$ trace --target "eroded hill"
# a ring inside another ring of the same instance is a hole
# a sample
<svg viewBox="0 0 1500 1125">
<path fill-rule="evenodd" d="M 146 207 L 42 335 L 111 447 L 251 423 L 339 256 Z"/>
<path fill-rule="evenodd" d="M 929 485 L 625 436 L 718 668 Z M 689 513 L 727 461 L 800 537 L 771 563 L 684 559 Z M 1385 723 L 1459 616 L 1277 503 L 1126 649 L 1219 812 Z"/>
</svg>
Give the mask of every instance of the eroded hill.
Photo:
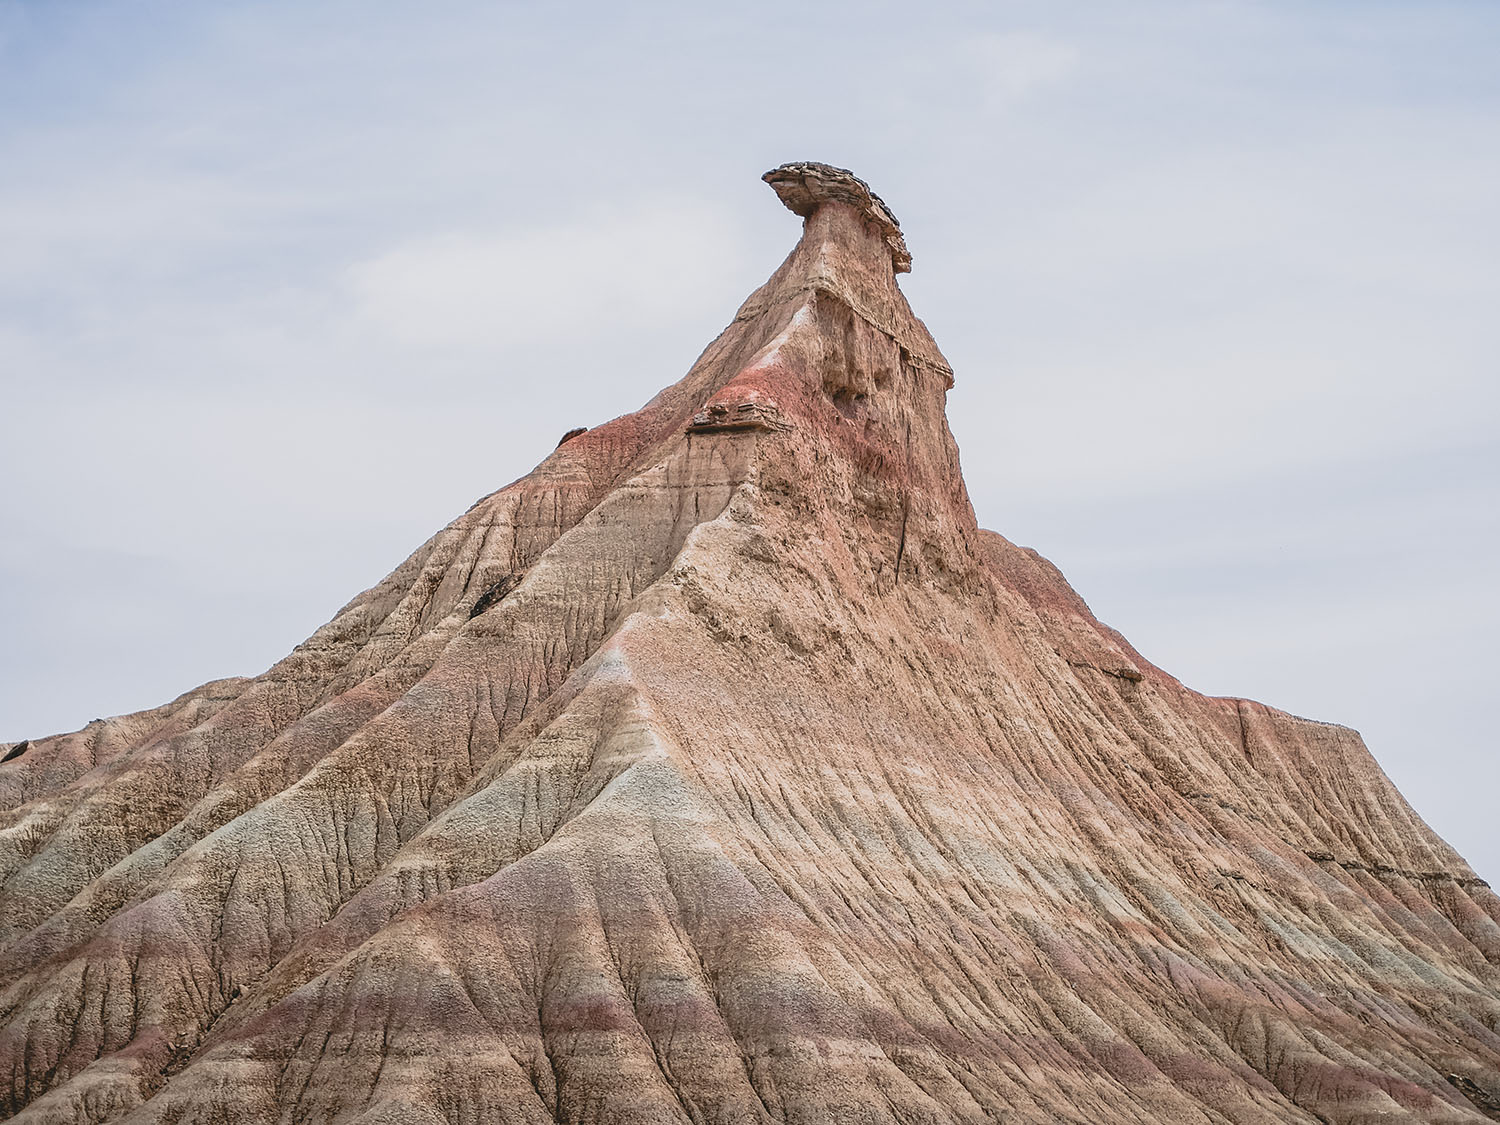
<svg viewBox="0 0 1500 1125">
<path fill-rule="evenodd" d="M 263 676 L 211 683 L 159 709 L 4 748 L 0 782 L 0 1111 L 26 1122 L 792 1122 L 1473 1122 L 1500 1116 L 1500 900 L 1408 807 L 1352 731 L 1190 691 L 1097 621 L 1050 563 L 976 526 L 943 410 L 952 372 L 895 282 L 911 261 L 890 211 L 853 176 L 819 165 L 787 165 L 766 177 L 805 224 L 801 242 L 684 377 L 636 413 L 568 437 L 530 476 L 479 501 Z"/>
</svg>

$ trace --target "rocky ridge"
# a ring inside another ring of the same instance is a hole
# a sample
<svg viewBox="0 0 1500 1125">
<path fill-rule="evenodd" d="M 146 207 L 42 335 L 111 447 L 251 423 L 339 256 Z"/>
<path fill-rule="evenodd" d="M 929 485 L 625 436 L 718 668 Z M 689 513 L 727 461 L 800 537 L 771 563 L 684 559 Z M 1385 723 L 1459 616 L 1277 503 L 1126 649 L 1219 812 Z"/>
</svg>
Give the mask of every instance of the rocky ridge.
<svg viewBox="0 0 1500 1125">
<path fill-rule="evenodd" d="M 1351 730 L 1189 690 L 1100 623 L 1047 560 L 976 526 L 943 410 L 953 371 L 895 283 L 911 260 L 891 211 L 850 172 L 803 162 L 765 176 L 804 224 L 800 243 L 685 375 L 636 413 L 567 436 L 531 475 L 482 499 L 264 675 L 208 684 L 160 708 L 0 751 L 0 1112 L 23 1122 L 1239 1122 L 1482 1122 L 1500 1105 L 1500 900 L 1407 805 Z"/>
</svg>

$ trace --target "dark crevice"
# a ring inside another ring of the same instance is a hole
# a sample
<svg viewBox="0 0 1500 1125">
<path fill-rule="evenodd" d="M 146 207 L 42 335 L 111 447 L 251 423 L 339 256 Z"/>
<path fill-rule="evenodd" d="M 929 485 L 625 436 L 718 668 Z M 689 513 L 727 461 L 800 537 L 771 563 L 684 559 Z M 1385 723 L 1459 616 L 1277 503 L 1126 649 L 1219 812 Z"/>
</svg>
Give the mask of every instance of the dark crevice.
<svg viewBox="0 0 1500 1125">
<path fill-rule="evenodd" d="M 1448 1072 L 1445 1077 L 1476 1109 L 1490 1119 L 1500 1121 L 1500 1100 L 1466 1076 Z"/>
<path fill-rule="evenodd" d="M 906 422 L 904 443 L 906 480 L 902 491 L 901 529 L 895 561 L 895 584 L 900 585 L 901 567 L 906 545 L 910 503 L 910 492 L 912 483 L 910 478 L 911 466 L 910 442 L 911 438 L 911 425 L 909 417 Z"/>
<path fill-rule="evenodd" d="M 500 602 L 521 582 L 522 575 L 513 573 L 505 576 L 485 590 L 476 601 L 469 614 L 470 621 Z"/>
</svg>

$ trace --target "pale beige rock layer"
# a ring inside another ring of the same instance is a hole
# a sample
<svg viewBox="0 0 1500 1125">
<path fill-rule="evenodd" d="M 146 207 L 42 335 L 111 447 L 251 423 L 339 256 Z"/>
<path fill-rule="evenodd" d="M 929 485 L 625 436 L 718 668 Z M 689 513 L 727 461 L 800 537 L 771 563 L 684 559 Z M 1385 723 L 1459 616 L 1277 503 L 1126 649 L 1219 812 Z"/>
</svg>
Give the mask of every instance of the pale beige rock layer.
<svg viewBox="0 0 1500 1125">
<path fill-rule="evenodd" d="M 801 163 L 767 176 L 805 222 L 800 244 L 684 377 L 637 413 L 570 436 L 528 477 L 484 498 L 264 676 L 212 683 L 160 709 L 5 748 L 0 783 L 0 1111 L 26 1122 L 1269 1122 L 1484 1121 L 1500 1108 L 1500 901 L 1408 807 L 1352 731 L 1190 691 L 1101 624 L 1046 560 L 976 526 L 943 410 L 953 374 L 894 280 L 911 261 L 891 212 L 850 174 Z"/>
</svg>

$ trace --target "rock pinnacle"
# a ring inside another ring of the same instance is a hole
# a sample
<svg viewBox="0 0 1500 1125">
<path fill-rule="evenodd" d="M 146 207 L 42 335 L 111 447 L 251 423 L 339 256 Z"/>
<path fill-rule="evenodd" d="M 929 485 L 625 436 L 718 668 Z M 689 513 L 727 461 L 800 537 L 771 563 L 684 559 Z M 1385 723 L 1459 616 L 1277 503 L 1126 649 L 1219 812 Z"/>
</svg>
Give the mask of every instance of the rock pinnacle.
<svg viewBox="0 0 1500 1125">
<path fill-rule="evenodd" d="M 481 498 L 265 673 L 204 684 L 161 706 L 51 737 L 16 730 L 0 748 L 0 1116 L 28 1125 L 224 1125 L 231 1122 L 559 1125 L 964 1125 L 1483 1122 L 1500 1106 L 1500 900 L 1403 799 L 1353 730 L 1189 689 L 1097 619 L 1052 563 L 977 525 L 945 412 L 952 371 L 896 282 L 911 260 L 892 212 L 851 172 L 800 162 L 764 177 L 804 225 L 792 251 L 683 376 L 634 413 L 569 431 L 530 474 Z M 991 418 L 993 441 L 1031 419 Z"/>
</svg>

